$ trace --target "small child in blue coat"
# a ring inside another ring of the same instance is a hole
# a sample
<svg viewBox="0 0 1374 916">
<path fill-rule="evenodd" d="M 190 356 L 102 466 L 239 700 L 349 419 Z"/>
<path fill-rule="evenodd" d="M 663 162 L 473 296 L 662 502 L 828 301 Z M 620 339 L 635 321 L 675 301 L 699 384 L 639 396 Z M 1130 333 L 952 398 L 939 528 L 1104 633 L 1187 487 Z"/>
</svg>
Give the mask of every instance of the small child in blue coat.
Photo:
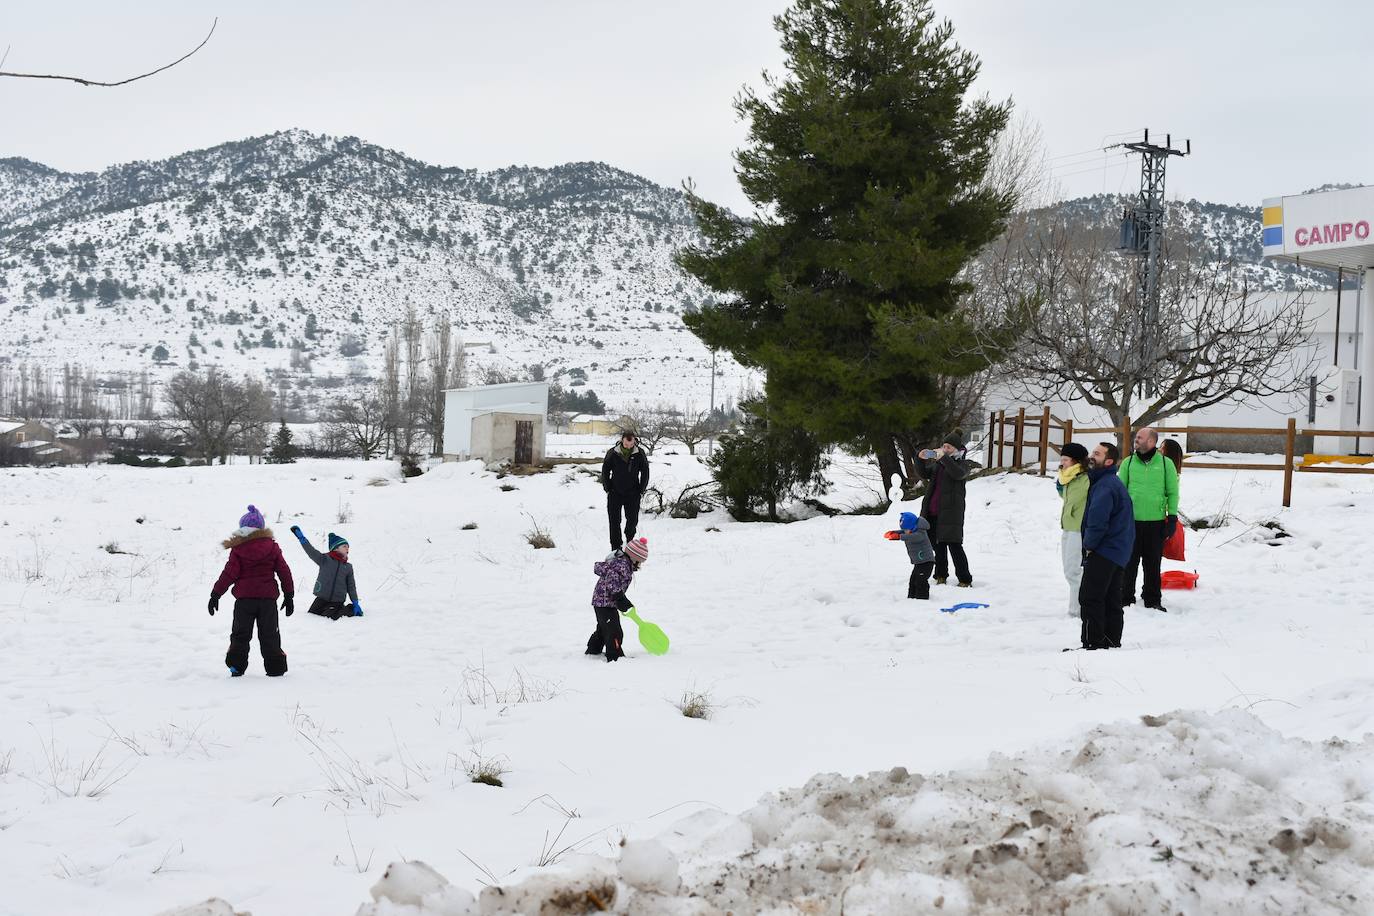
<svg viewBox="0 0 1374 916">
<path fill-rule="evenodd" d="M 909 581 L 907 598 L 912 599 L 928 599 L 930 595 L 929 578 L 935 567 L 935 552 L 927 533 L 930 529 L 930 524 L 926 519 L 910 512 L 903 512 L 899 519 L 900 530 L 886 532 L 885 537 L 890 540 L 899 540 L 906 545 L 913 568 Z"/>
</svg>

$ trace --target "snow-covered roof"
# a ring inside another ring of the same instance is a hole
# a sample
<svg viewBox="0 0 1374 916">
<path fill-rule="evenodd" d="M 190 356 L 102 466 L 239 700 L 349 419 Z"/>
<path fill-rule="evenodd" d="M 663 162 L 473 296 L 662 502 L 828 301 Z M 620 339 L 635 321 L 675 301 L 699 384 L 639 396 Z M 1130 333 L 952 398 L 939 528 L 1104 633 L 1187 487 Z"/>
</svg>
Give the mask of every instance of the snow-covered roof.
<svg viewBox="0 0 1374 916">
<path fill-rule="evenodd" d="M 573 423 L 601 421 L 615 423 L 620 419 L 618 416 L 606 414 L 597 415 L 589 414 L 577 414 L 570 418 L 568 422 Z"/>
<path fill-rule="evenodd" d="M 25 426 L 25 421 L 5 420 L 0 420 L 0 435 L 4 435 Z"/>
<path fill-rule="evenodd" d="M 35 453 L 41 456 L 46 456 L 56 454 L 61 454 L 65 451 L 62 448 L 53 446 L 55 447 L 45 448 Z"/>
<path fill-rule="evenodd" d="M 49 441 L 45 440 L 28 440 L 17 444 L 17 447 L 21 449 L 35 449 L 41 446 L 49 446 L 53 444 Z"/>
</svg>

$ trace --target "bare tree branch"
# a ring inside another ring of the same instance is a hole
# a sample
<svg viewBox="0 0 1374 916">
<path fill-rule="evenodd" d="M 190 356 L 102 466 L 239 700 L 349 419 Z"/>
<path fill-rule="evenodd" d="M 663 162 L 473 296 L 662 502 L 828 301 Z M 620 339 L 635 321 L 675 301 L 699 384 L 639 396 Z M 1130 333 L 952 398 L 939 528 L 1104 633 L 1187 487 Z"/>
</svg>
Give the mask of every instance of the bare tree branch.
<svg viewBox="0 0 1374 916">
<path fill-rule="evenodd" d="M 1024 336 L 1008 361 L 1020 394 L 1036 400 L 1079 400 L 1108 414 L 1114 424 L 1151 425 L 1169 417 L 1209 407 L 1305 390 L 1315 356 L 1305 301 L 1298 295 L 1268 298 L 1250 290 L 1232 263 L 1210 259 L 1199 245 L 1183 240 L 1165 250 L 1159 325 L 1147 328 L 1140 319 L 1134 263 L 1110 250 L 1096 232 L 1060 221 L 1047 225 L 1025 217 L 979 263 L 972 280 L 989 307 L 1026 312 Z"/>
<path fill-rule="evenodd" d="M 11 72 L 0 70 L 0 77 L 43 79 L 71 81 L 85 86 L 110 87 L 117 87 L 150 77 L 174 67 L 191 57 L 207 44 L 214 32 L 218 21 L 216 16 L 210 30 L 200 44 L 184 55 L 168 64 L 148 72 L 122 80 L 110 82 L 65 75 Z M 4 58 L 0 58 L 0 65 L 3 65 Z M 6 58 L 9 50 L 7 46 Z"/>
</svg>

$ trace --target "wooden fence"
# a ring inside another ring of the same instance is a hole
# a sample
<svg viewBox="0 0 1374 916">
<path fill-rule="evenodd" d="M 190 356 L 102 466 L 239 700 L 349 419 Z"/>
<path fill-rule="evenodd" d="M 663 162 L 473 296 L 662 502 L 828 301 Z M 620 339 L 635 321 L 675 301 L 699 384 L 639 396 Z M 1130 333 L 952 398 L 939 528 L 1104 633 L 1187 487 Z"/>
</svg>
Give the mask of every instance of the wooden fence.
<svg viewBox="0 0 1374 916">
<path fill-rule="evenodd" d="M 1053 416 L 1047 405 L 1040 412 L 1029 414 L 1023 406 L 1010 416 L 1005 410 L 989 413 L 989 432 L 986 442 L 987 468 L 999 468 L 1038 466 L 1039 476 L 1045 476 L 1050 464 L 1050 452 L 1057 454 L 1077 435 L 1119 434 L 1123 452 L 1129 450 L 1133 431 L 1128 421 L 1120 427 L 1075 427 L 1073 420 L 1062 420 Z M 1184 467 L 1191 469 L 1278 471 L 1283 473 L 1283 507 L 1291 507 L 1293 474 L 1299 473 L 1374 474 L 1374 465 L 1339 467 L 1301 465 L 1296 451 L 1296 441 L 1299 436 L 1355 438 L 1370 438 L 1372 434 L 1368 431 L 1297 428 L 1297 420 L 1290 418 L 1285 428 L 1223 427 L 1153 427 L 1158 433 L 1181 435 L 1192 433 L 1212 435 L 1277 436 L 1285 439 L 1284 463 L 1184 461 Z M 1029 448 L 1037 457 L 1028 463 L 1023 457 Z M 1006 458 L 1010 446 L 1010 463 Z"/>
</svg>

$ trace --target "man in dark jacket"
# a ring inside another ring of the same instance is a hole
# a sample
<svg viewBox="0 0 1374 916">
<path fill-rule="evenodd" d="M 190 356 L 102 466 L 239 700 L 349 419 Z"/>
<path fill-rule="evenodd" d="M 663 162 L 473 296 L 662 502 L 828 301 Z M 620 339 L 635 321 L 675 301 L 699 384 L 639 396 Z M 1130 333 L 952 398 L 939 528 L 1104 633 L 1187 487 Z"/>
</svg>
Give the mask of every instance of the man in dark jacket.
<svg viewBox="0 0 1374 916">
<path fill-rule="evenodd" d="M 919 455 L 922 461 L 918 468 L 928 483 L 920 515 L 929 521 L 936 552 L 934 578 L 935 584 L 946 584 L 949 573 L 949 563 L 952 555 L 958 586 L 967 588 L 973 584 L 966 554 L 962 546 L 965 511 L 966 482 L 972 470 L 972 463 L 966 459 L 964 442 L 957 432 L 945 437 L 939 450 L 922 450 Z"/>
<path fill-rule="evenodd" d="M 1135 526 L 1130 495 L 1117 476 L 1120 452 L 1113 443 L 1100 443 L 1090 455 L 1089 488 L 1082 522 L 1083 562 L 1084 571 L 1079 590 L 1082 647 L 1090 650 L 1120 647 L 1124 624 L 1121 589 L 1124 569 L 1131 558 L 1135 534 Z"/>
<path fill-rule="evenodd" d="M 619 550 L 623 544 L 621 525 L 622 511 L 624 519 L 623 539 L 633 540 L 636 532 L 641 498 L 648 486 L 650 475 L 647 457 L 638 444 L 636 435 L 627 429 L 622 434 L 619 443 L 608 451 L 602 464 L 601 483 L 607 497 L 607 507 L 612 551 Z"/>
</svg>

